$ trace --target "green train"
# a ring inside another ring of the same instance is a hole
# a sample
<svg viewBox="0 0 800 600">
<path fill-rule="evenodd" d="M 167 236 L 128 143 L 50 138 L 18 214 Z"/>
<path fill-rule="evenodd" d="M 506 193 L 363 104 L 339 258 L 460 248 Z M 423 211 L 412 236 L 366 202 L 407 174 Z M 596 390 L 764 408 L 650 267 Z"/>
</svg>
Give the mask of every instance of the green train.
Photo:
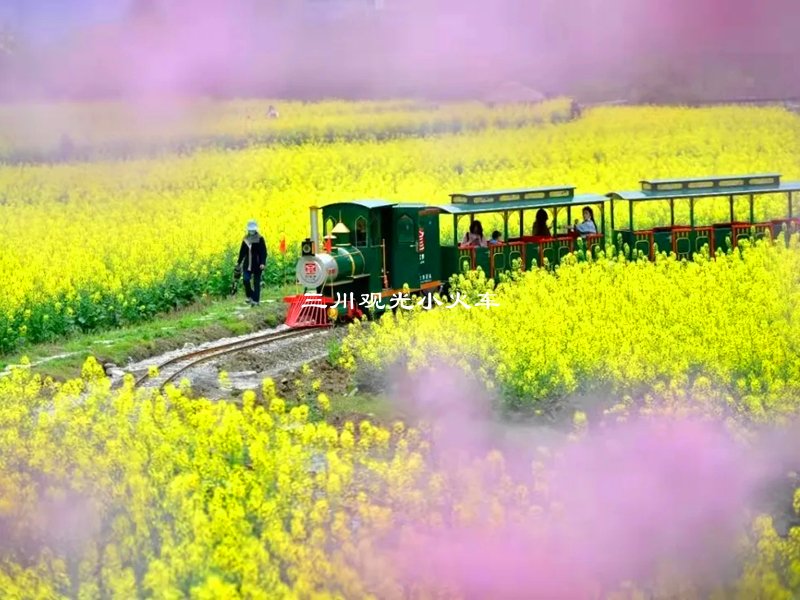
<svg viewBox="0 0 800 600">
<path fill-rule="evenodd" d="M 636 254 L 654 259 L 657 252 L 667 251 L 687 260 L 706 246 L 711 255 L 737 246 L 742 239 L 774 238 L 783 230 L 793 233 L 800 229 L 800 219 L 794 206 L 800 182 L 783 182 L 779 173 L 754 174 L 683 179 L 642 180 L 640 190 L 576 194 L 574 186 L 538 187 L 450 194 L 451 204 L 435 205 L 377 200 L 357 200 L 326 205 L 321 210 L 324 237 L 320 238 L 320 208 L 311 207 L 310 237 L 303 242 L 296 268 L 297 281 L 305 293 L 284 299 L 290 304 L 286 322 L 291 327 L 325 327 L 337 320 L 360 317 L 368 307 L 379 312 L 385 308 L 385 299 L 411 293 L 423 296 L 445 291 L 450 275 L 479 267 L 490 277 L 511 268 L 513 261 L 519 261 L 523 269 L 554 268 L 567 255 L 581 249 L 581 256 L 594 255 L 606 247 L 606 235 L 626 245 Z M 502 223 L 501 239 L 496 243 L 463 244 L 471 238 L 458 235 L 471 229 L 479 215 L 498 215 Z M 645 229 L 635 227 L 637 205 L 662 201 L 669 210 L 669 224 Z M 777 194 L 786 197 L 786 212 L 772 219 L 756 221 L 756 199 Z M 722 200 L 728 203 L 725 222 L 698 224 L 696 217 L 697 203 Z M 590 214 L 593 225 L 582 230 L 572 215 Z M 440 229 L 452 216 L 452 237 L 443 240 Z M 747 219 L 737 220 L 736 207 L 747 201 Z M 676 202 L 684 208 L 683 222 L 676 222 Z M 545 230 L 536 225 L 533 216 L 547 222 Z M 463 216 L 469 218 L 469 228 L 462 223 Z"/>
</svg>

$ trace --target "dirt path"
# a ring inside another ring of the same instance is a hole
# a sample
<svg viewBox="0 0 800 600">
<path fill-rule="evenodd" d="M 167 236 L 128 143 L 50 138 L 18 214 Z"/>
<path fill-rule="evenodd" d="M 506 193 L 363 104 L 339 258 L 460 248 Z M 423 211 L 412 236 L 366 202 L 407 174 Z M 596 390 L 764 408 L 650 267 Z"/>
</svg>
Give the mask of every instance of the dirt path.
<svg viewBox="0 0 800 600">
<path fill-rule="evenodd" d="M 213 399 L 235 396 L 248 389 L 260 389 L 263 379 L 270 377 L 277 382 L 293 374 L 305 364 L 327 358 L 331 344 L 341 340 L 346 333 L 346 328 L 337 328 L 332 330 L 309 330 L 308 334 L 285 340 L 280 340 L 265 346 L 211 359 L 186 371 L 180 379 L 189 379 L 194 394 Z M 209 348 L 232 342 L 246 341 L 266 333 L 288 331 L 284 324 L 273 329 L 268 329 L 242 336 L 221 339 L 197 345 L 187 344 L 182 349 L 165 353 L 115 369 L 110 372 L 113 384 L 118 385 L 125 374 L 130 373 L 137 377 L 146 373 L 150 367 L 197 350 Z M 220 382 L 220 375 L 223 371 L 227 373 L 229 384 L 224 388 Z"/>
</svg>

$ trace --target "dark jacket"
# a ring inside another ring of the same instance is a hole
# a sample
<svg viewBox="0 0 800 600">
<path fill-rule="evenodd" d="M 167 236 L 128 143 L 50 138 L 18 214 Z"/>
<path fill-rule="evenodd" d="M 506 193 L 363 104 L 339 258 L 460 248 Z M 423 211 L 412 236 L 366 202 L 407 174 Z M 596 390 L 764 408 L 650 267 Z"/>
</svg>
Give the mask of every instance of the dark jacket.
<svg viewBox="0 0 800 600">
<path fill-rule="evenodd" d="M 267 249 L 265 239 L 259 233 L 245 237 L 242 242 L 237 263 L 243 265 L 243 270 L 250 272 L 260 272 L 260 265 L 266 265 L 267 257 Z"/>
</svg>

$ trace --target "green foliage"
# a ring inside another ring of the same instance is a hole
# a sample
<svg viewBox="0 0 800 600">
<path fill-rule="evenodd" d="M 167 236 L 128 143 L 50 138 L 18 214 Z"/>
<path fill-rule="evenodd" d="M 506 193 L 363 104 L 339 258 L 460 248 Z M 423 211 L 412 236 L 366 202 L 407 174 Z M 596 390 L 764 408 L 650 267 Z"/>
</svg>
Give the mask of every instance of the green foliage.
<svg viewBox="0 0 800 600">
<path fill-rule="evenodd" d="M 436 580 L 419 587 L 399 577 L 395 553 L 387 552 L 387 542 L 419 518 L 434 540 L 456 527 L 485 528 L 563 518 L 559 495 L 547 486 L 555 455 L 540 446 L 530 471 L 508 469 L 499 451 L 472 457 L 454 469 L 436 459 L 425 431 L 396 422 L 390 430 L 365 421 L 336 428 L 322 421 L 331 404 L 314 379 L 297 387 L 297 398 L 280 398 L 271 379 L 263 382 L 263 402 L 251 391 L 244 392 L 240 404 L 191 397 L 187 389 L 168 386 L 164 394 L 134 390 L 132 376 L 114 391 L 97 361 L 88 360 L 79 379 L 57 385 L 21 368 L 0 379 L 0 550 L 0 588 L 8 598 L 82 598 L 246 598 L 377 597 L 390 599 L 470 597 L 467 589 L 436 590 Z M 769 516 L 756 517 L 735 550 L 742 566 L 711 597 L 794 598 L 800 590 L 800 527 L 779 537 Z M 589 597 L 602 585 L 615 598 L 657 597 L 708 597 L 691 579 L 654 578 L 640 581 L 595 581 L 593 573 L 578 584 Z M 573 439 L 593 425 L 583 412 L 573 414 Z M 675 388 L 675 404 L 662 407 L 669 414 L 686 402 Z"/>
<path fill-rule="evenodd" d="M 452 300 L 458 295 L 463 301 L 470 305 L 476 304 L 481 298 L 487 294 L 493 294 L 495 289 L 495 282 L 491 279 L 487 278 L 481 267 L 479 267 L 475 270 L 469 270 L 465 269 L 462 273 L 457 273 L 451 276 L 449 280 L 449 294 Z"/>
<path fill-rule="evenodd" d="M 342 354 L 341 342 L 334 340 L 329 340 L 327 347 L 327 359 L 328 363 L 332 366 L 336 366 L 338 364 Z"/>
</svg>

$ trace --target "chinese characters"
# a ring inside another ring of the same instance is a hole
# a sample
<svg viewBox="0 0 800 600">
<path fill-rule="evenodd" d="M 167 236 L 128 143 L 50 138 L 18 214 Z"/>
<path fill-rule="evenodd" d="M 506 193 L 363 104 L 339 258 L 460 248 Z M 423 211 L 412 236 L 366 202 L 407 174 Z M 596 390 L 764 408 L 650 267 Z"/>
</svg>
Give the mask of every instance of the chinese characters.
<svg viewBox="0 0 800 600">
<path fill-rule="evenodd" d="M 357 302 L 357 293 L 336 293 L 335 302 L 325 302 L 321 293 L 306 292 L 303 307 L 327 308 L 325 307 L 354 309 L 358 306 L 369 309 L 386 310 L 394 310 L 398 308 L 411 311 L 416 307 L 420 307 L 425 310 L 429 310 L 437 306 L 442 306 L 448 309 L 459 308 L 470 310 L 474 308 L 482 308 L 487 309 L 500 306 L 494 299 L 494 294 L 488 292 L 480 294 L 478 300 L 472 305 L 457 291 L 451 302 L 432 294 L 425 294 L 418 298 L 413 298 L 399 292 L 387 297 L 380 293 L 360 294 L 360 298 Z"/>
</svg>

